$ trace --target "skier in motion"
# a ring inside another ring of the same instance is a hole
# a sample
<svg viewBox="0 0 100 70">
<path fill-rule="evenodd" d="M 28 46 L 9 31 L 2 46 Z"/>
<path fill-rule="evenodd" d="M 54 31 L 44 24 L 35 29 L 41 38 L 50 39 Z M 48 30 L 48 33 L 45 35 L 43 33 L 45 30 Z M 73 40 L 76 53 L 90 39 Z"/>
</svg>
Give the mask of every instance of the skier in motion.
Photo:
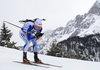
<svg viewBox="0 0 100 70">
<path fill-rule="evenodd" d="M 41 62 L 41 61 L 38 57 L 37 43 L 37 40 L 44 34 L 40 32 L 42 32 L 42 19 L 36 18 L 34 21 L 30 20 L 23 21 L 21 22 L 25 22 L 25 23 L 21 29 L 19 33 L 20 37 L 25 43 L 24 47 L 23 48 L 23 62 L 29 63 L 30 62 L 27 58 L 27 52 L 30 44 L 32 41 L 34 52 L 34 58 L 35 62 Z"/>
</svg>

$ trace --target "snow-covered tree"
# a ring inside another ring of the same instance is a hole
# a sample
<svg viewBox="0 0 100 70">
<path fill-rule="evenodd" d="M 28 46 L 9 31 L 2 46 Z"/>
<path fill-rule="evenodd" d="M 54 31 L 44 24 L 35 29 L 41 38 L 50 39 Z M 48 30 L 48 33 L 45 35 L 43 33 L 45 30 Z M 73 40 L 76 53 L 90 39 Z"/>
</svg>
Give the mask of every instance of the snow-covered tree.
<svg viewBox="0 0 100 70">
<path fill-rule="evenodd" d="M 1 30 L 0 33 L 0 46 L 4 46 L 10 48 L 15 48 L 15 44 L 17 44 L 15 42 L 11 42 L 10 40 L 13 34 L 12 35 L 11 30 L 8 29 L 8 26 L 7 28 L 4 22 L 3 25 L 0 30 Z"/>
</svg>

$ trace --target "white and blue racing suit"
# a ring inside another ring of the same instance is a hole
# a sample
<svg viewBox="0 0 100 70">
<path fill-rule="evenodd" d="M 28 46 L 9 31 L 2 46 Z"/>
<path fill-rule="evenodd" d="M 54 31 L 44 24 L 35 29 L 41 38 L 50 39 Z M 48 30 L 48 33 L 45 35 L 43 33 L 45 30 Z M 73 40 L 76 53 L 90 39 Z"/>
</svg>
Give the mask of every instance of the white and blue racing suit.
<svg viewBox="0 0 100 70">
<path fill-rule="evenodd" d="M 34 52 L 38 52 L 37 48 L 37 44 L 36 39 L 37 39 L 34 35 L 35 33 L 43 31 L 42 30 L 42 28 L 38 31 L 35 29 L 34 24 L 33 22 L 26 22 L 22 28 L 21 29 L 19 34 L 21 39 L 25 42 L 25 44 L 23 48 L 23 52 L 27 52 L 30 44 L 32 41 Z"/>
</svg>

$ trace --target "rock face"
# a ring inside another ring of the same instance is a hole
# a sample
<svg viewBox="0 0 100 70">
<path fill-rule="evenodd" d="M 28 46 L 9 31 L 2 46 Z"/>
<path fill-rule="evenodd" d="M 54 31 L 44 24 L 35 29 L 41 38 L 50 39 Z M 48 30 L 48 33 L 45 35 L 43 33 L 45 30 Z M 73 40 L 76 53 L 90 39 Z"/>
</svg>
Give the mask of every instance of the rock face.
<svg viewBox="0 0 100 70">
<path fill-rule="evenodd" d="M 89 13 L 96 14 L 96 15 L 100 15 L 100 4 L 99 0 L 97 1 L 96 2 L 89 11 Z"/>
</svg>

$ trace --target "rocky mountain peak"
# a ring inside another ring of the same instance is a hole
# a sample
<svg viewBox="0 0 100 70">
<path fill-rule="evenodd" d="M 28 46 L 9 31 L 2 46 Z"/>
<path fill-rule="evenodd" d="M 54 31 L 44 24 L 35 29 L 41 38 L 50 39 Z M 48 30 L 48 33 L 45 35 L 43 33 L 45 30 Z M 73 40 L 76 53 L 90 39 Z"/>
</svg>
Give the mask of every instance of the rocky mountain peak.
<svg viewBox="0 0 100 70">
<path fill-rule="evenodd" d="M 89 11 L 88 15 L 90 13 L 98 15 L 100 15 L 100 0 L 97 0 Z"/>
</svg>

